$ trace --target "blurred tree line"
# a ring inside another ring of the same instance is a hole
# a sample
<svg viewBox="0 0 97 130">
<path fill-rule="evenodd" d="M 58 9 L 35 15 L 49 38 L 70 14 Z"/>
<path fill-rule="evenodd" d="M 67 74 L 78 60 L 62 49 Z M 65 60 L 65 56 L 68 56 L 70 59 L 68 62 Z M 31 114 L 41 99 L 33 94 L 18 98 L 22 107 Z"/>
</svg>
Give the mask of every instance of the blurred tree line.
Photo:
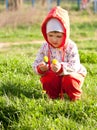
<svg viewBox="0 0 97 130">
<path fill-rule="evenodd" d="M 30 1 L 32 4 L 33 7 L 35 3 L 40 1 L 32 0 L 5 0 L 6 4 L 6 8 L 10 10 L 17 9 L 18 9 L 22 6 L 23 2 Z M 48 2 L 49 4 L 53 1 L 51 0 L 41 0 L 41 4 L 44 5 L 44 3 Z M 56 0 L 57 4 L 58 5 L 59 5 L 61 0 Z"/>
<path fill-rule="evenodd" d="M 10 10 L 14 10 L 15 8 L 15 10 L 20 8 L 22 6 L 23 0 L 5 0 L 6 6 L 7 9 Z"/>
<path fill-rule="evenodd" d="M 47 3 L 48 9 L 48 11 L 51 7 L 52 2 L 55 1 L 56 1 L 56 5 L 60 5 L 60 3 L 64 1 L 65 4 L 65 2 L 68 3 L 66 2 L 70 3 L 68 2 L 76 3 L 77 6 L 79 10 L 82 9 L 86 9 L 87 7 L 88 4 L 89 6 L 89 2 L 92 6 L 93 4 L 94 12 L 97 13 L 97 0 L 0 0 L 0 4 L 5 4 L 6 5 L 6 9 L 9 10 L 16 10 L 22 7 L 23 5 L 23 3 L 28 2 L 30 2 L 32 4 L 33 8 L 35 4 L 40 2 L 42 5 L 43 7 L 45 3 Z"/>
</svg>

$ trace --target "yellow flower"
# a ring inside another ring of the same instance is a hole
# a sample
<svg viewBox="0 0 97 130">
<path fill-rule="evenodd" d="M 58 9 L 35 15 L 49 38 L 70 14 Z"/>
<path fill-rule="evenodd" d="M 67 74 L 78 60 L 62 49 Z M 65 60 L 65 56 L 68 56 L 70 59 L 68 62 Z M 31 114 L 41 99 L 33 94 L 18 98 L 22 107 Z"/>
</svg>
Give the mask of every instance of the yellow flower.
<svg viewBox="0 0 97 130">
<path fill-rule="evenodd" d="M 58 61 L 55 59 L 53 59 L 52 62 L 53 64 L 57 64 Z"/>
<path fill-rule="evenodd" d="M 41 90 L 43 91 L 41 92 L 45 94 L 47 92 L 45 90 Z"/>
<path fill-rule="evenodd" d="M 48 62 L 48 57 L 46 56 L 44 56 L 44 62 L 48 63 L 46 62 Z"/>
</svg>

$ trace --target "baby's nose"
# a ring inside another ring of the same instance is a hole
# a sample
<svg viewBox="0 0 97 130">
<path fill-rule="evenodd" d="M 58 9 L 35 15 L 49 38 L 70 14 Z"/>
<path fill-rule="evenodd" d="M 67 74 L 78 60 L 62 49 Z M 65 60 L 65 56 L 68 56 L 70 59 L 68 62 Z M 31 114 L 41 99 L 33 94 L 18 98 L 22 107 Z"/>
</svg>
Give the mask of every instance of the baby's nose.
<svg viewBox="0 0 97 130">
<path fill-rule="evenodd" d="M 56 43 L 57 42 L 57 38 L 53 38 L 53 43 Z"/>
</svg>

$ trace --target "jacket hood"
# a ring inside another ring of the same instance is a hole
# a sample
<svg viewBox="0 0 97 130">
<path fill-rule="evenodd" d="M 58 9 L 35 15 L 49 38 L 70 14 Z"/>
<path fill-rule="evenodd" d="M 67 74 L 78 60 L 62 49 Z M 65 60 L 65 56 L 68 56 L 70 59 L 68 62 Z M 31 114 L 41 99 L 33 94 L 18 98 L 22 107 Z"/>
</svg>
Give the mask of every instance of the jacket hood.
<svg viewBox="0 0 97 130">
<path fill-rule="evenodd" d="M 50 19 L 55 18 L 58 20 L 60 20 L 58 21 L 62 24 L 64 32 L 64 38 L 60 46 L 58 47 L 66 46 L 69 38 L 70 32 L 70 26 L 68 12 L 60 7 L 58 6 L 59 7 L 55 7 L 50 11 L 45 19 L 42 24 L 41 29 L 43 35 L 48 44 L 50 44 L 47 38 L 46 27 L 47 23 Z"/>
</svg>

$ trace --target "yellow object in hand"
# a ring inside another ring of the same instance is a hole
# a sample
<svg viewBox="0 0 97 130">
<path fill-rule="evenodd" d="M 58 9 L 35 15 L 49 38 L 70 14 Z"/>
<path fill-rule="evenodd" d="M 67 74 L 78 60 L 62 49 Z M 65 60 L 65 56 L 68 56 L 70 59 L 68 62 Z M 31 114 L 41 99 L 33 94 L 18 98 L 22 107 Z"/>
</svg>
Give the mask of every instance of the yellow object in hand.
<svg viewBox="0 0 97 130">
<path fill-rule="evenodd" d="M 44 62 L 47 63 L 48 63 L 48 57 L 46 56 L 44 56 Z"/>
<path fill-rule="evenodd" d="M 52 64 L 57 64 L 59 62 L 55 59 L 53 59 L 52 62 Z"/>
</svg>

